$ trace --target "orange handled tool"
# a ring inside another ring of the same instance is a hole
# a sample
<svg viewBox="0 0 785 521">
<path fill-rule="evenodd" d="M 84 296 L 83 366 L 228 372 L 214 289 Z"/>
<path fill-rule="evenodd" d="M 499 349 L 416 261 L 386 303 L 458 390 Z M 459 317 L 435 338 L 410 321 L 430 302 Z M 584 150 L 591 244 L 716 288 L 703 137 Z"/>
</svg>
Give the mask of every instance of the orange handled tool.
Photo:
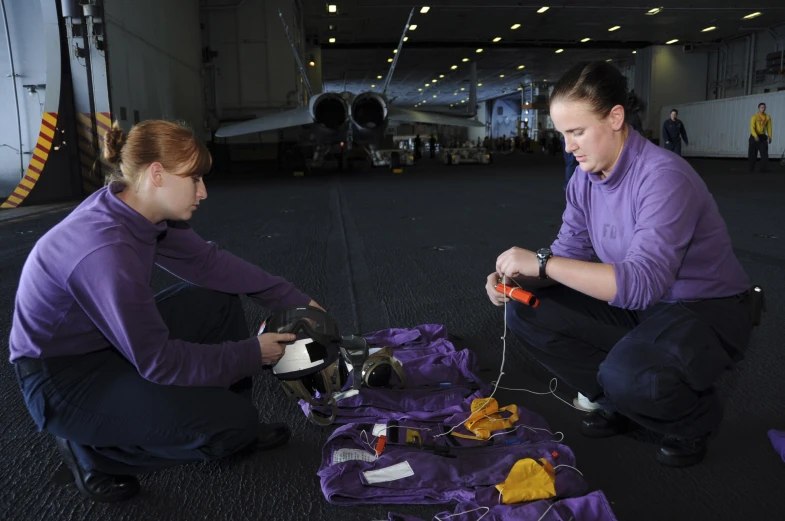
<svg viewBox="0 0 785 521">
<path fill-rule="evenodd" d="M 538 306 L 539 302 L 535 295 L 518 287 L 514 287 L 500 283 L 496 287 L 497 291 L 516 301 L 536 308 Z"/>
</svg>

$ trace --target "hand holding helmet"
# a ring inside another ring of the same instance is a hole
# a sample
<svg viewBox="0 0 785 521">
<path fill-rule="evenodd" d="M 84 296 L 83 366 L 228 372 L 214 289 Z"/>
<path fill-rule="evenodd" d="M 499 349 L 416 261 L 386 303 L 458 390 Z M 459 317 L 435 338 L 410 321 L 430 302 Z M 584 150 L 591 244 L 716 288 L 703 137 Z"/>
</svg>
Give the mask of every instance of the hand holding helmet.
<svg viewBox="0 0 785 521">
<path fill-rule="evenodd" d="M 285 348 L 283 343 L 295 341 L 296 336 L 293 334 L 266 333 L 256 336 L 261 349 L 262 363 L 264 366 L 276 364 L 283 355 Z"/>
</svg>

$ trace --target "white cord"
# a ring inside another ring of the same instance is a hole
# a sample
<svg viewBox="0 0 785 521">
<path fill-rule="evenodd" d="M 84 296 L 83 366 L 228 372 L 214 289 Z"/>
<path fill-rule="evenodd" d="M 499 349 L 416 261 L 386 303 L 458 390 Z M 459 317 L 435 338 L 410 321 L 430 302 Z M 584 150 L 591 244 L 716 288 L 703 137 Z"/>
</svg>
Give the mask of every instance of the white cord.
<svg viewBox="0 0 785 521">
<path fill-rule="evenodd" d="M 542 521 L 547 514 L 553 507 L 557 503 L 552 503 L 549 507 L 542 515 L 537 521 Z"/>
<path fill-rule="evenodd" d="M 563 432 L 559 431 L 555 433 L 543 428 L 537 428 L 521 424 L 515 426 L 514 429 L 515 430 L 522 428 L 533 431 L 533 432 L 540 431 L 544 431 L 550 434 L 551 436 L 556 437 L 557 435 L 561 435 L 561 438 L 557 440 L 551 440 L 557 443 L 561 443 L 564 439 L 565 436 Z M 490 436 L 489 439 L 497 436 L 504 435 L 509 433 L 509 431 L 504 431 Z"/>
<path fill-rule="evenodd" d="M 507 313 L 506 309 L 508 300 L 506 299 L 504 307 L 504 332 L 502 337 L 503 347 L 502 360 L 498 379 L 494 383 L 494 387 L 493 391 L 484 404 L 476 410 L 482 410 L 490 401 L 494 396 L 499 387 L 499 383 L 502 377 L 505 373 L 503 371 L 506 359 L 506 346 L 507 324 Z M 466 420 L 465 421 L 453 426 L 452 426 L 450 430 L 445 433 L 434 436 L 436 438 L 450 434 L 457 428 L 464 424 Z M 506 295 L 506 284 L 503 276 L 502 281 L 504 293 Z M 473 414 L 472 412 L 469 417 Z"/>
<path fill-rule="evenodd" d="M 437 515 L 433 518 L 438 521 L 443 521 L 447 519 L 461 515 L 470 513 L 481 510 L 485 510 L 485 512 L 475 521 L 479 521 L 489 513 L 490 509 L 489 507 L 480 507 L 467 511 L 461 512 L 445 516 L 446 517 L 440 517 Z"/>
<path fill-rule="evenodd" d="M 543 395 L 552 394 L 556 398 L 574 409 L 579 410 L 585 412 L 555 394 L 557 388 L 558 382 L 556 378 L 552 378 L 549 384 L 549 392 L 537 392 L 526 389 L 518 388 L 514 388 L 498 387 L 505 390 L 516 391 L 521 391 L 526 392 L 537 395 Z"/>
<path fill-rule="evenodd" d="M 584 476 L 581 471 L 574 467 L 569 465 L 563 464 L 554 467 L 554 471 L 555 470 L 561 467 L 567 467 L 572 469 L 579 473 L 582 477 Z"/>
</svg>

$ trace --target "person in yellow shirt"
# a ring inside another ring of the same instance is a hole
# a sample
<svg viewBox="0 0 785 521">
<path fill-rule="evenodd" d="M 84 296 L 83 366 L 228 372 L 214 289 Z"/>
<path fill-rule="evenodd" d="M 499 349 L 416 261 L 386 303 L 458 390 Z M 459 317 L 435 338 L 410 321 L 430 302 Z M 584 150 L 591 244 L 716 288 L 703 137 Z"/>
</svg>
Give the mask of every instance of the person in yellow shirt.
<svg viewBox="0 0 785 521">
<path fill-rule="evenodd" d="M 758 153 L 760 151 L 761 163 L 761 172 L 766 172 L 768 169 L 768 146 L 772 140 L 772 121 L 770 116 L 766 112 L 766 104 L 761 102 L 758 106 L 758 112 L 751 118 L 750 125 L 751 134 L 749 140 L 748 156 L 749 162 L 749 171 L 753 173 Z"/>
</svg>

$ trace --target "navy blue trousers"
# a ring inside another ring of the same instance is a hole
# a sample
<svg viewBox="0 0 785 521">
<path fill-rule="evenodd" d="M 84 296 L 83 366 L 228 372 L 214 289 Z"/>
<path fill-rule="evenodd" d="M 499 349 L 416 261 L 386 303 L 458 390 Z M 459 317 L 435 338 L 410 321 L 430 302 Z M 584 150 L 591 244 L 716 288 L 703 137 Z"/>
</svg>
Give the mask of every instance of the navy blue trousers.
<svg viewBox="0 0 785 521">
<path fill-rule="evenodd" d="M 254 443 L 259 430 L 258 413 L 251 400 L 251 378 L 239 381 L 230 388 L 165 386 L 149 382 L 140 376 L 135 367 L 115 349 L 108 348 L 90 354 L 43 359 L 40 370 L 23 376 L 17 366 L 17 376 L 28 407 L 39 428 L 70 441 L 82 467 L 116 475 L 145 473 L 185 463 L 220 458 L 239 452 Z M 158 308 L 169 329 L 171 338 L 207 344 L 248 338 L 249 332 L 239 296 L 205 290 L 185 283 L 168 289 L 156 296 Z"/>
<path fill-rule="evenodd" d="M 713 385 L 718 377 L 742 358 L 749 341 L 752 327 L 747 309 L 747 294 L 723 298 L 669 304 L 661 303 L 643 311 L 626 310 L 614 307 L 562 285 L 535 290 L 541 304 L 536 309 L 512 301 L 507 304 L 508 327 L 527 344 L 529 353 L 557 377 L 606 409 L 619 412 L 655 432 L 689 438 L 715 432 L 721 422 L 722 409 Z"/>
<path fill-rule="evenodd" d="M 679 140 L 673 141 L 664 145 L 666 149 L 674 152 L 680 156 L 682 155 L 682 143 L 680 139 Z"/>
</svg>

